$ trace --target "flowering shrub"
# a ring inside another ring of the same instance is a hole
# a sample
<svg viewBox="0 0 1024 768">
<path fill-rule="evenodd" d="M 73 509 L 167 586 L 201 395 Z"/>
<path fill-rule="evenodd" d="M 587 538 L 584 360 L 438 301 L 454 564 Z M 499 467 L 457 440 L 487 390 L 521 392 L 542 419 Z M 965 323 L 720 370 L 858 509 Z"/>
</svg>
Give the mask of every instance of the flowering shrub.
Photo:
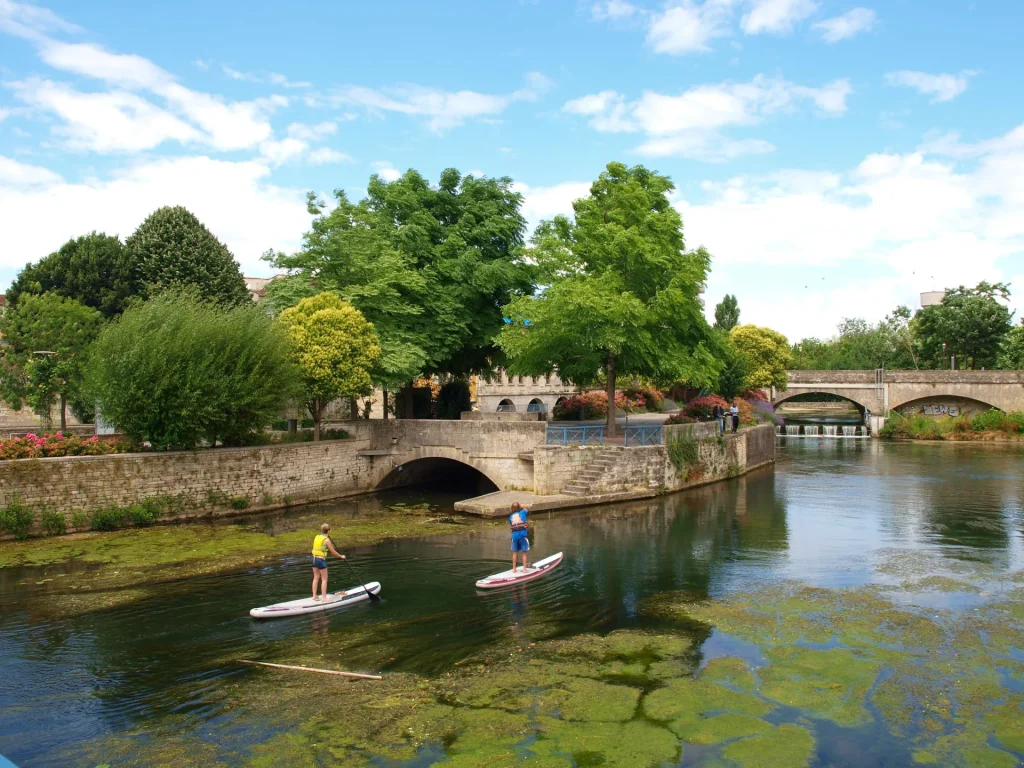
<svg viewBox="0 0 1024 768">
<path fill-rule="evenodd" d="M 48 433 L 41 436 L 31 433 L 24 436 L 0 440 L 0 460 L 91 455 L 104 455 L 129 452 L 135 448 L 132 444 L 124 441 L 102 440 L 95 436 L 85 438 L 74 435 L 64 435 L 59 431 L 53 434 Z"/>
<path fill-rule="evenodd" d="M 695 417 L 688 416 L 681 412 L 679 412 L 668 418 L 665 423 L 668 425 L 687 424 L 696 422 Z"/>
<path fill-rule="evenodd" d="M 683 411 L 684 414 L 696 420 L 703 421 L 708 421 L 712 419 L 716 405 L 726 411 L 729 409 L 729 403 L 724 399 L 717 395 L 707 395 L 692 400 L 684 406 Z"/>
<path fill-rule="evenodd" d="M 575 394 L 556 404 L 553 410 L 553 417 L 557 420 L 579 420 L 581 408 L 583 420 L 597 419 L 606 417 L 608 412 L 607 403 L 607 392 L 589 392 L 582 394 Z M 630 397 L 624 392 L 617 392 L 615 399 L 615 407 L 629 413 L 647 410 L 646 400 L 640 397 Z"/>
<path fill-rule="evenodd" d="M 751 403 L 742 398 L 736 398 L 733 403 L 738 407 L 739 420 L 740 426 L 751 426 L 759 423 L 755 417 L 755 410 Z"/>
<path fill-rule="evenodd" d="M 755 405 L 758 401 L 763 402 L 768 402 L 764 395 L 762 390 L 758 389 L 747 389 L 739 394 L 739 397 Z"/>
<path fill-rule="evenodd" d="M 630 388 L 625 390 L 616 396 L 616 403 L 619 404 L 619 397 L 625 397 L 640 404 L 640 409 L 650 412 L 661 412 L 664 398 L 660 392 L 645 388 L 635 389 Z"/>
</svg>

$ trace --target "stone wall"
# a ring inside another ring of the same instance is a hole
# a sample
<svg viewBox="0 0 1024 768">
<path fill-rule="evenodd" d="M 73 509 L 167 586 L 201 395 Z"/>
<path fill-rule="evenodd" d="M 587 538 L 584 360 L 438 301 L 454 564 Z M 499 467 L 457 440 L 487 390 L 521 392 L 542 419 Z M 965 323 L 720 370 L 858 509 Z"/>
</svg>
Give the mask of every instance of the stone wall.
<svg viewBox="0 0 1024 768">
<path fill-rule="evenodd" d="M 534 422 L 541 421 L 544 414 L 537 412 L 499 412 L 467 411 L 461 413 L 460 420 L 467 421 L 487 421 L 510 422 Z"/>
<path fill-rule="evenodd" d="M 770 424 L 747 428 L 719 437 L 716 432 L 716 425 L 712 422 L 689 425 L 675 425 L 666 429 L 666 445 L 626 448 L 607 446 L 541 446 L 534 451 L 535 494 L 542 496 L 559 494 L 589 467 L 600 466 L 602 473 L 600 481 L 591 487 L 591 495 L 599 495 L 628 492 L 646 493 L 679 490 L 741 474 L 774 461 L 775 453 L 775 426 Z M 698 452 L 701 471 L 693 473 L 688 477 L 675 468 L 669 456 L 668 442 L 688 436 L 699 441 Z"/>
</svg>

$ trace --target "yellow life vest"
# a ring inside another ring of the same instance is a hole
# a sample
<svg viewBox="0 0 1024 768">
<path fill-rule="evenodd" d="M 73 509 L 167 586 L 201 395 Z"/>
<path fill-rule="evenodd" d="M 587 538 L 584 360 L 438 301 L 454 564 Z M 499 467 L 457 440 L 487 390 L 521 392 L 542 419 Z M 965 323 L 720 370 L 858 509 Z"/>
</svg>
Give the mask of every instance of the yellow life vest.
<svg viewBox="0 0 1024 768">
<path fill-rule="evenodd" d="M 328 554 L 328 547 L 327 543 L 330 537 L 328 535 L 318 534 L 314 539 L 312 549 L 312 555 L 316 557 L 326 558 Z"/>
</svg>

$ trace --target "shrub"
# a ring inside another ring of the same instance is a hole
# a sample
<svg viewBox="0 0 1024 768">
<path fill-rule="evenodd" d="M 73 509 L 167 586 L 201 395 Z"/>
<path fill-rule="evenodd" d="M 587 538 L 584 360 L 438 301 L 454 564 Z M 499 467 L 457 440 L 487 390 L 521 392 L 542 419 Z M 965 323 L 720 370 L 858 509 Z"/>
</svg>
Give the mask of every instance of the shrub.
<svg viewBox="0 0 1024 768">
<path fill-rule="evenodd" d="M 88 512 L 84 510 L 77 510 L 72 513 L 72 527 L 77 530 L 85 529 L 85 528 L 90 527 L 90 516 Z"/>
<path fill-rule="evenodd" d="M 741 398 L 737 398 L 734 402 L 738 409 L 739 419 L 740 426 L 751 426 L 757 423 L 753 406 L 747 401 Z"/>
<path fill-rule="evenodd" d="M 113 506 L 96 510 L 93 514 L 91 520 L 91 526 L 93 530 L 100 531 L 110 531 L 118 529 L 124 525 L 128 512 L 125 508 Z"/>
<path fill-rule="evenodd" d="M 53 509 L 45 508 L 41 510 L 40 521 L 42 529 L 49 535 L 62 535 L 66 533 L 67 528 L 65 516 L 61 513 Z"/>
<path fill-rule="evenodd" d="M 297 380 L 286 332 L 252 304 L 227 309 L 199 300 L 195 295 L 167 293 L 127 310 L 119 319 L 104 329 L 93 346 L 88 369 L 89 387 L 105 420 L 121 429 L 135 442 L 149 441 L 155 450 L 192 449 L 203 442 L 235 444 L 250 432 L 268 425 L 291 399 Z"/>
<path fill-rule="evenodd" d="M 641 388 L 635 389 L 631 388 L 623 391 L 620 395 L 640 405 L 640 408 L 649 412 L 661 412 L 664 400 L 663 395 L 659 392 L 645 388 Z M 616 401 L 619 402 L 619 396 L 617 395 Z"/>
<path fill-rule="evenodd" d="M 231 500 L 230 505 L 232 509 L 239 510 L 243 510 L 249 508 L 249 503 L 248 499 L 241 497 L 236 497 Z"/>
<path fill-rule="evenodd" d="M 694 423 L 697 421 L 694 417 L 688 416 L 684 413 L 680 412 L 673 415 L 666 420 L 666 425 L 687 424 Z"/>
<path fill-rule="evenodd" d="M 104 455 L 129 452 L 137 449 L 132 443 L 122 440 L 101 440 L 95 436 L 85 438 L 74 435 L 64 435 L 61 431 L 40 435 L 30 433 L 25 436 L 0 440 L 0 460 L 91 455 Z"/>
<path fill-rule="evenodd" d="M 34 512 L 21 502 L 20 495 L 14 494 L 8 506 L 0 510 L 0 530 L 12 534 L 18 539 L 23 539 L 27 537 L 34 520 Z"/>
<path fill-rule="evenodd" d="M 675 468 L 685 480 L 695 479 L 703 473 L 703 467 L 700 461 L 700 441 L 688 435 L 671 438 L 667 446 L 669 458 Z"/>
<path fill-rule="evenodd" d="M 580 420 L 580 413 L 582 409 L 582 420 L 587 420 L 603 418 L 608 415 L 607 392 L 589 392 L 582 394 L 574 394 L 555 406 L 553 410 L 553 417 L 557 420 Z M 637 397 L 631 397 L 625 392 L 617 392 L 615 399 L 615 407 L 629 413 L 648 410 L 644 399 Z"/>
<path fill-rule="evenodd" d="M 139 504 L 131 505 L 126 508 L 127 516 L 136 527 L 143 527 L 152 525 L 156 520 L 159 515 L 159 510 L 152 505 L 146 503 L 148 499 Z"/>
<path fill-rule="evenodd" d="M 727 411 L 729 408 L 729 403 L 718 395 L 706 395 L 692 400 L 684 406 L 683 413 L 688 416 L 697 420 L 706 421 L 713 419 L 714 408 L 717 406 Z"/>
<path fill-rule="evenodd" d="M 471 406 L 470 390 L 469 383 L 463 379 L 454 379 L 441 386 L 437 397 L 436 410 L 437 418 L 455 420 L 459 419 L 462 412 L 470 410 Z"/>
</svg>

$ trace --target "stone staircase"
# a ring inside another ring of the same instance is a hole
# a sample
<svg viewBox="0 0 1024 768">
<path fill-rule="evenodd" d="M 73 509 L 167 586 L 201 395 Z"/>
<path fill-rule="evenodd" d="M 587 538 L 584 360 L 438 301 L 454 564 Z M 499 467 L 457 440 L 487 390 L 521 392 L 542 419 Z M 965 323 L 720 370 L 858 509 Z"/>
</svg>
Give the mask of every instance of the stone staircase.
<svg viewBox="0 0 1024 768">
<path fill-rule="evenodd" d="M 568 496 L 581 497 L 599 494 L 602 481 L 608 479 L 609 475 L 614 475 L 625 448 L 621 447 L 607 447 L 601 454 L 587 465 L 572 482 L 564 486 L 561 493 Z"/>
</svg>

